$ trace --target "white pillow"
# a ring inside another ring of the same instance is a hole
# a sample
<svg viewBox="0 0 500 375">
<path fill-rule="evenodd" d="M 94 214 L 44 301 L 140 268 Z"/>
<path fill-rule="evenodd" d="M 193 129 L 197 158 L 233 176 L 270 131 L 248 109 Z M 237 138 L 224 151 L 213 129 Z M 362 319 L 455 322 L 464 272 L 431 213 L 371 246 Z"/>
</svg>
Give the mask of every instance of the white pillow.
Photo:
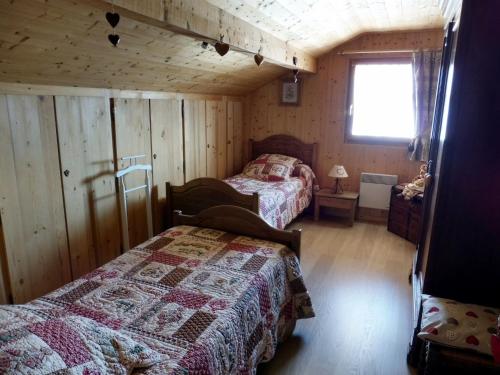
<svg viewBox="0 0 500 375">
<path fill-rule="evenodd" d="M 457 348 L 471 349 L 489 355 L 493 355 L 491 346 L 492 336 L 497 335 L 497 321 L 500 314 L 500 310 L 484 306 L 460 303 L 452 300 L 424 295 L 422 296 L 423 306 L 421 328 L 418 337 L 441 344 Z"/>
</svg>

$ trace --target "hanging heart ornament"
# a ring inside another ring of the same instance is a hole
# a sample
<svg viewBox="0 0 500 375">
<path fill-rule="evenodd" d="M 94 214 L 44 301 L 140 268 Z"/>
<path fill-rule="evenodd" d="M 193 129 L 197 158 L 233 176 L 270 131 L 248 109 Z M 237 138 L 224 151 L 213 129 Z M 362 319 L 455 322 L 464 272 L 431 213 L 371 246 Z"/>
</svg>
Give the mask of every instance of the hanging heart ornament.
<svg viewBox="0 0 500 375">
<path fill-rule="evenodd" d="M 224 56 L 229 50 L 230 46 L 227 44 L 223 42 L 216 42 L 214 46 L 216 51 L 217 51 L 220 56 Z"/>
<path fill-rule="evenodd" d="M 120 39 L 119 35 L 113 34 L 109 34 L 108 36 L 108 40 L 116 47 L 120 41 Z"/>
<path fill-rule="evenodd" d="M 116 27 L 120 20 L 120 15 L 117 13 L 107 12 L 105 16 L 108 22 L 113 28 Z"/>
<path fill-rule="evenodd" d="M 258 67 L 259 66 L 263 63 L 264 57 L 258 53 L 254 56 L 254 60 Z"/>
</svg>

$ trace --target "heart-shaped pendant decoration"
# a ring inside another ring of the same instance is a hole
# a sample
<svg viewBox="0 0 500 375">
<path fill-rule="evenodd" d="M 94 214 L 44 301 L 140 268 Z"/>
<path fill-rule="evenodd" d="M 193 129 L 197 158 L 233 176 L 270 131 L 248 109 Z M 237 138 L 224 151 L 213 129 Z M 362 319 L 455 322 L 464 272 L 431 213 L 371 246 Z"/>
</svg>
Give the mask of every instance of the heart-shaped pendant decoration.
<svg viewBox="0 0 500 375">
<path fill-rule="evenodd" d="M 116 47 L 120 41 L 120 39 L 119 35 L 113 34 L 109 34 L 108 36 L 108 40 L 112 43 L 114 47 Z"/>
<path fill-rule="evenodd" d="M 217 51 L 220 56 L 224 56 L 229 50 L 230 46 L 226 43 L 222 42 L 216 42 L 214 46 L 216 51 Z"/>
<path fill-rule="evenodd" d="M 254 56 L 254 60 L 258 67 L 259 66 L 263 63 L 264 57 L 258 53 Z"/>
<path fill-rule="evenodd" d="M 120 15 L 117 13 L 115 13 L 107 12 L 105 16 L 109 24 L 114 28 L 119 23 L 120 19 Z"/>
</svg>

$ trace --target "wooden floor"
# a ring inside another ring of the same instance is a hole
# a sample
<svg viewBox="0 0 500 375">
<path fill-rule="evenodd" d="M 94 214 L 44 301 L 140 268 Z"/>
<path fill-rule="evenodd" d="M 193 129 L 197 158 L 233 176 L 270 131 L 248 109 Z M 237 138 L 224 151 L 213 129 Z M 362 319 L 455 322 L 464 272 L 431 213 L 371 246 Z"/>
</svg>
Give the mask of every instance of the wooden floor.
<svg viewBox="0 0 500 375">
<path fill-rule="evenodd" d="M 409 242 L 387 231 L 385 226 L 375 224 L 356 222 L 353 227 L 347 227 L 338 222 L 328 220 L 316 222 L 309 218 L 303 218 L 291 226 L 303 229 L 301 262 L 306 284 L 310 292 L 317 317 L 311 319 L 298 321 L 294 334 L 288 341 L 280 346 L 274 359 L 270 362 L 259 366 L 258 374 L 316 375 L 329 374 L 349 375 L 360 374 L 403 375 L 412 373 L 407 366 L 405 360 L 411 325 L 411 288 L 407 281 L 415 246 Z"/>
</svg>

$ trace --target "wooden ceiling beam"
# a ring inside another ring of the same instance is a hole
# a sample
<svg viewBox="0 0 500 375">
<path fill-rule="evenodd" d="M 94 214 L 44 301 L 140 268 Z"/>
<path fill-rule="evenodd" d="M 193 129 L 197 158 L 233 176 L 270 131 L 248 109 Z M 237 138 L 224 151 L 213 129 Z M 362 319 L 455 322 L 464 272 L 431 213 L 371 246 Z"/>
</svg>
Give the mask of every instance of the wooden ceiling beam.
<svg viewBox="0 0 500 375">
<path fill-rule="evenodd" d="M 317 62 L 315 57 L 299 49 L 292 47 L 288 43 L 213 5 L 203 0 L 114 0 L 114 9 L 123 17 L 180 34 L 211 43 L 219 41 L 221 35 L 225 36 L 223 41 L 231 46 L 231 50 L 252 55 L 260 51 L 266 62 L 292 69 L 296 68 L 304 72 L 315 73 L 317 68 Z M 85 0 L 103 11 L 110 11 L 112 0 Z M 297 64 L 293 65 L 293 57 L 297 57 Z"/>
</svg>

